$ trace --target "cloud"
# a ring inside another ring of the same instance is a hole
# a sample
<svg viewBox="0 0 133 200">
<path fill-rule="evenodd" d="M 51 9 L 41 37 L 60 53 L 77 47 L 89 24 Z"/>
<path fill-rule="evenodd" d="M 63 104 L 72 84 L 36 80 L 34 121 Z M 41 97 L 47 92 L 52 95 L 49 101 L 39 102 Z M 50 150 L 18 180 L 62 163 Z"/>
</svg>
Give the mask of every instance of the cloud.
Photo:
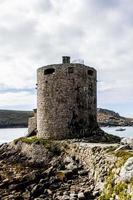
<svg viewBox="0 0 133 200">
<path fill-rule="evenodd" d="M 0 109 L 17 109 L 21 110 L 22 109 L 26 110 L 31 109 L 32 111 L 32 108 L 36 107 L 36 97 L 34 93 L 26 92 L 27 91 L 13 92 L 8 91 L 5 93 L 0 93 Z"/>
<path fill-rule="evenodd" d="M 121 92 L 125 102 L 132 102 L 132 95 L 131 93 L 133 85 L 132 79 L 133 75 L 133 57 L 133 46 L 132 42 L 133 38 L 133 31 L 132 27 L 133 23 L 133 3 L 129 0 L 107 0 L 69 0 L 65 1 L 61 0 L 29 0 L 25 1 L 11 0 L 0 1 L 0 58 L 0 88 L 12 90 L 13 88 L 19 90 L 22 96 L 22 90 L 31 89 L 35 88 L 36 78 L 36 69 L 41 66 L 48 64 L 61 62 L 61 55 L 71 55 L 72 59 L 80 58 L 85 59 L 85 64 L 95 67 L 98 72 L 98 79 L 102 82 L 98 82 L 98 104 L 107 106 L 116 103 L 119 107 Z M 17 91 L 16 105 L 18 100 L 19 96 Z M 31 101 L 29 94 L 29 102 Z"/>
</svg>

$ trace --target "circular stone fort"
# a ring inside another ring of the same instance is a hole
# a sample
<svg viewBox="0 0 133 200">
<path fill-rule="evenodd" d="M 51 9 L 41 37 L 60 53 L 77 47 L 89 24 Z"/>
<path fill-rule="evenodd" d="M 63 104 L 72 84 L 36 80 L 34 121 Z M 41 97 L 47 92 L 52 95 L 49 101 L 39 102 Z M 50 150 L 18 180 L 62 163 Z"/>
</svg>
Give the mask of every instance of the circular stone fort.
<svg viewBox="0 0 133 200">
<path fill-rule="evenodd" d="M 94 68 L 78 63 L 70 63 L 70 57 L 64 56 L 62 59 L 62 64 L 57 64 L 49 65 L 42 67 L 37 70 L 37 137 L 47 139 L 61 139 L 78 138 L 89 137 L 98 126 L 97 123 L 97 110 L 96 81 L 96 71 Z"/>
</svg>

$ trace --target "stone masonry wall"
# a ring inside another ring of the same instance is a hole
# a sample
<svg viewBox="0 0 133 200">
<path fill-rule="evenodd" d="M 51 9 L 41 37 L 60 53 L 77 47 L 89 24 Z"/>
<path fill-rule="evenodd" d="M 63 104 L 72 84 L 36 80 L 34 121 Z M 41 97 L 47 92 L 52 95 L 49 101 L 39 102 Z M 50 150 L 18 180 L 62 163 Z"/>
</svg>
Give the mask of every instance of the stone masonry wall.
<svg viewBox="0 0 133 200">
<path fill-rule="evenodd" d="M 106 152 L 105 149 L 111 147 L 117 147 L 117 144 L 103 144 L 103 145 L 99 143 L 100 144 L 87 144 L 80 142 L 82 143 L 78 142 L 80 143 L 70 144 L 68 151 L 67 149 L 68 156 L 75 157 L 75 160 L 77 160 L 81 163 L 79 164 L 83 164 L 84 168 L 89 171 L 89 175 L 90 179 L 94 179 L 95 183 L 95 187 L 99 190 L 103 190 L 102 189 L 104 186 L 104 184 L 106 177 L 110 170 L 113 166 L 116 160 L 115 159 L 113 156 L 105 153 Z"/>
<path fill-rule="evenodd" d="M 49 139 L 47 138 L 56 139 L 76 138 L 87 137 L 90 135 L 92 130 L 94 130 L 97 125 L 96 114 L 96 109 L 97 105 L 96 104 L 97 100 L 96 95 L 96 73 L 95 69 L 81 64 L 71 64 L 67 63 L 65 64 L 51 65 L 43 67 L 38 69 L 37 74 L 37 128 L 38 132 L 37 137 L 42 138 Z"/>
<path fill-rule="evenodd" d="M 28 124 L 28 135 L 26 136 L 31 136 L 33 132 L 37 129 L 37 114 L 38 113 L 34 112 L 34 116 L 30 118 L 29 117 Z"/>
</svg>

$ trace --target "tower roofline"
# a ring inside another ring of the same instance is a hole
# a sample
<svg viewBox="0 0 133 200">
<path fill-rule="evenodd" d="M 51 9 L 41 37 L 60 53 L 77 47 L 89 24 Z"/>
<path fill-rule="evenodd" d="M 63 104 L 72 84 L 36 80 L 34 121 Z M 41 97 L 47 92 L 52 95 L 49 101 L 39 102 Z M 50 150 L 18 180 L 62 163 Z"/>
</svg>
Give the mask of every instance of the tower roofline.
<svg viewBox="0 0 133 200">
<path fill-rule="evenodd" d="M 80 66 L 78 67 L 85 67 L 90 69 L 94 71 L 96 71 L 96 69 L 92 67 L 82 64 L 78 63 L 64 63 L 66 64 L 62 63 L 58 63 L 60 64 L 52 64 L 44 66 L 41 67 L 36 70 L 39 71 L 45 69 L 52 68 L 56 68 L 54 69 L 61 67 L 70 67 L 71 66 L 76 67 Z"/>
</svg>

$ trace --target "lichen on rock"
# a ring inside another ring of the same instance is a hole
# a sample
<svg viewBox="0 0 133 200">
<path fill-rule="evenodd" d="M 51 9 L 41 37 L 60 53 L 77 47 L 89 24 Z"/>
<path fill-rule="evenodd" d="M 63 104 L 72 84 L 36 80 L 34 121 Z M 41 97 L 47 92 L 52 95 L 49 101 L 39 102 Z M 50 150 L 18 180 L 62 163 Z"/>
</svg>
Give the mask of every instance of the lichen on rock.
<svg viewBox="0 0 133 200">
<path fill-rule="evenodd" d="M 99 200 L 117 200 L 115 199 L 122 200 L 132 200 L 133 198 L 133 152 L 125 151 L 119 150 L 121 151 L 115 152 L 113 152 L 113 155 L 117 158 L 116 161 L 113 166 L 108 175 L 105 182 L 104 188 L 99 198 Z"/>
</svg>

